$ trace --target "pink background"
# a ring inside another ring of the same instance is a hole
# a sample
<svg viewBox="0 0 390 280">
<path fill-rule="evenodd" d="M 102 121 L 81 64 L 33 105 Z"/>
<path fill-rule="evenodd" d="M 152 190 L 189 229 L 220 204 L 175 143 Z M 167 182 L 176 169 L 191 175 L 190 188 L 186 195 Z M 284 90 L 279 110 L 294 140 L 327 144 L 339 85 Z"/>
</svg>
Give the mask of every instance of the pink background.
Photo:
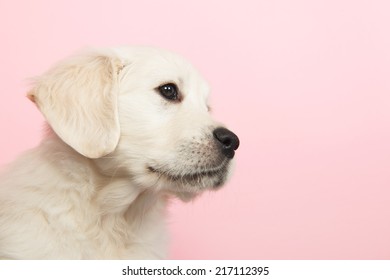
<svg viewBox="0 0 390 280">
<path fill-rule="evenodd" d="M 24 96 L 28 88 L 25 79 L 41 73 L 58 60 L 85 46 L 111 46 L 127 44 L 155 45 L 177 51 L 193 62 L 209 80 L 213 89 L 212 103 L 215 117 L 224 122 L 241 137 L 241 146 L 237 154 L 236 172 L 229 184 L 218 193 L 207 193 L 191 204 L 176 202 L 171 206 L 169 222 L 172 235 L 171 258 L 186 259 L 390 259 L 390 1 L 302 0 L 179 1 L 79 0 L 53 1 L 49 0 L 17 1 L 0 0 L 0 78 L 0 132 L 0 165 L 4 165 L 25 149 L 33 147 L 39 142 L 43 119 L 38 111 Z"/>
</svg>

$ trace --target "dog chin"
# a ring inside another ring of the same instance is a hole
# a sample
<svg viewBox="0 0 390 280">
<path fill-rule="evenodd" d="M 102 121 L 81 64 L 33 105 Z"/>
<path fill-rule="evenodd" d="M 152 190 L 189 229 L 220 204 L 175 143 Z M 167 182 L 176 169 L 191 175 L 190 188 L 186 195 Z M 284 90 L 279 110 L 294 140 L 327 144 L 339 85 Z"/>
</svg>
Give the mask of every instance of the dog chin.
<svg viewBox="0 0 390 280">
<path fill-rule="evenodd" d="M 195 172 L 192 170 L 176 172 L 152 167 L 148 167 L 149 172 L 157 176 L 159 184 L 167 185 L 170 192 L 182 200 L 187 201 L 192 199 L 201 193 L 206 190 L 217 190 L 224 184 L 227 179 L 230 172 L 230 165 L 228 161 L 225 161 L 220 167 L 207 170 L 203 170 Z"/>
</svg>

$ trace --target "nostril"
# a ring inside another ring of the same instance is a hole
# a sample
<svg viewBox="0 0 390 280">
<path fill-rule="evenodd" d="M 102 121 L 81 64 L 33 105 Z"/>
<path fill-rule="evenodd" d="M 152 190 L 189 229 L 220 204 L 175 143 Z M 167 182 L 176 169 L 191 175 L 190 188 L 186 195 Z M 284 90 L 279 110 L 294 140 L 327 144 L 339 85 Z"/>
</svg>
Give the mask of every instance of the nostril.
<svg viewBox="0 0 390 280">
<path fill-rule="evenodd" d="M 227 157 L 229 158 L 233 158 L 235 153 L 234 151 L 238 148 L 239 144 L 239 139 L 234 133 L 227 129 L 222 127 L 219 128 L 215 129 L 213 132 L 214 136 L 218 142 L 223 145 L 221 145 L 222 149 L 222 153 Z"/>
<path fill-rule="evenodd" d="M 224 140 L 223 139 L 222 143 L 225 147 L 230 148 L 232 144 L 232 140 L 229 138 L 228 138 Z"/>
</svg>

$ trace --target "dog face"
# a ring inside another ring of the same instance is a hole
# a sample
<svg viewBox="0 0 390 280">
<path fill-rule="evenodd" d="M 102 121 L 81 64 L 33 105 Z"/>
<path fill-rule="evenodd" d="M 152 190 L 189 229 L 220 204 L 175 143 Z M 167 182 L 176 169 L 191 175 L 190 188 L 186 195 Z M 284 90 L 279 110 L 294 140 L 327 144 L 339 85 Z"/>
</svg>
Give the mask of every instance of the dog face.
<svg viewBox="0 0 390 280">
<path fill-rule="evenodd" d="M 180 57 L 170 52 L 149 48 L 118 48 L 109 51 L 85 55 L 64 62 L 50 71 L 37 81 L 36 86 L 29 96 L 38 106 L 56 133 L 68 144 L 81 154 L 94 159 L 103 172 L 111 176 L 127 176 L 140 187 L 171 191 L 184 200 L 190 198 L 204 190 L 217 188 L 225 182 L 231 169 L 231 160 L 239 144 L 238 137 L 211 118 L 207 101 L 209 90 L 208 85 L 195 69 Z"/>
</svg>

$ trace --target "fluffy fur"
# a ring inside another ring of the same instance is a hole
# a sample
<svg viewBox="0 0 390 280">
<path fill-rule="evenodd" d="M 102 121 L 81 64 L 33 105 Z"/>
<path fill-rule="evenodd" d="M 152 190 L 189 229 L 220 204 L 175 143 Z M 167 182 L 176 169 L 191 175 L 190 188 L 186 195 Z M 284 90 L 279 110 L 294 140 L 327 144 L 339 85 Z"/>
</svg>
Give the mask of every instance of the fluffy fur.
<svg viewBox="0 0 390 280">
<path fill-rule="evenodd" d="M 166 257 L 167 239 L 164 222 L 164 211 L 169 197 L 175 196 L 185 201 L 190 200 L 205 190 L 216 189 L 224 183 L 231 169 L 231 160 L 223 155 L 213 133 L 214 129 L 221 126 L 210 117 L 207 99 L 209 89 L 206 83 L 192 66 L 173 53 L 153 48 L 123 47 L 88 52 L 63 61 L 35 80 L 34 85 L 28 96 L 37 106 L 47 120 L 47 133 L 40 145 L 36 148 L 27 152 L 9 167 L 0 179 L 0 259 L 158 259 Z M 173 102 L 163 97 L 156 89 L 164 83 L 175 83 L 180 91 L 181 102 Z"/>
</svg>

